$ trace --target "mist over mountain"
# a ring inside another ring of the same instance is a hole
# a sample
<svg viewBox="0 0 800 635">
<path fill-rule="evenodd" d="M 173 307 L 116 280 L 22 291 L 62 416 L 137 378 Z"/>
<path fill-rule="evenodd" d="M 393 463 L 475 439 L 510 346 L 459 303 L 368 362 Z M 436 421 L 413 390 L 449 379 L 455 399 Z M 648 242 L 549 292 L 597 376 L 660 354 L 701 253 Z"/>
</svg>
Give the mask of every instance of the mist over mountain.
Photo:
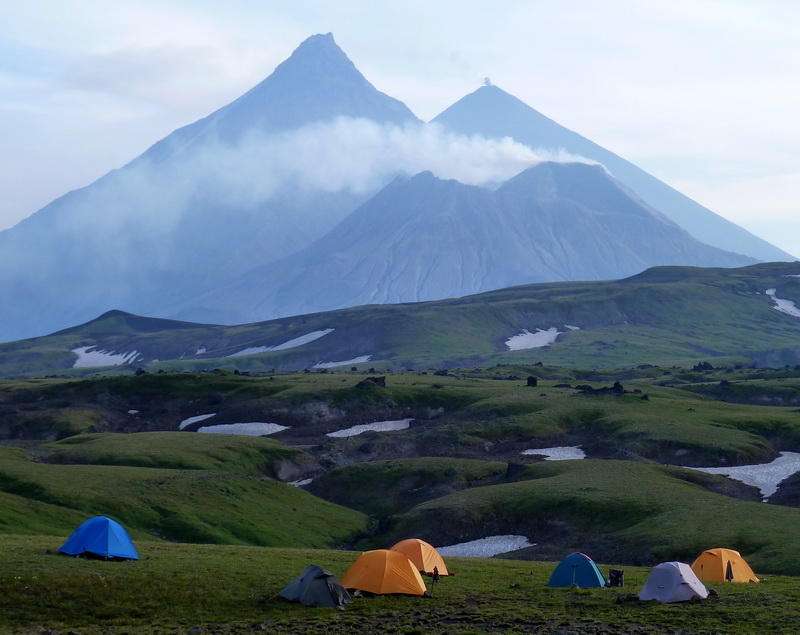
<svg viewBox="0 0 800 635">
<path fill-rule="evenodd" d="M 273 74 L 245 95 L 198 122 L 177 130 L 124 167 L 111 172 L 89 186 L 63 196 L 13 228 L 0 233 L 0 291 L 6 300 L 0 308 L 0 338 L 9 339 L 50 331 L 74 321 L 81 321 L 115 305 L 155 315 L 165 303 L 201 292 L 208 285 L 297 251 L 325 233 L 384 183 L 344 176 L 344 182 L 328 171 L 309 183 L 307 177 L 313 166 L 324 162 L 312 140 L 318 131 L 303 131 L 303 126 L 332 124 L 337 117 L 392 125 L 421 123 L 402 103 L 377 91 L 356 69 L 329 35 L 311 36 Z M 329 130 L 317 141 L 327 148 L 343 148 L 340 138 L 353 139 L 352 130 Z M 225 319 L 224 309 L 209 319 Z"/>
<path fill-rule="evenodd" d="M 652 264 L 719 264 L 729 257 L 695 249 L 667 238 L 663 246 L 677 249 L 654 261 L 632 256 L 617 242 L 602 246 L 589 239 L 548 235 L 541 227 L 557 227 L 552 218 L 531 222 L 531 208 L 511 209 L 512 196 L 479 187 L 499 184 L 546 160 L 601 163 L 608 155 L 546 137 L 525 136 L 529 107 L 490 86 L 467 97 L 430 124 L 423 123 L 401 102 L 374 89 L 328 34 L 311 36 L 265 80 L 227 106 L 167 136 L 131 162 L 79 190 L 68 193 L 0 235 L 0 340 L 11 340 L 50 332 L 91 319 L 111 308 L 160 317 L 188 316 L 206 322 L 233 323 L 245 315 L 287 315 L 288 307 L 345 306 L 361 301 L 384 302 L 462 295 L 499 286 L 540 280 L 593 279 L 626 275 Z M 572 214 L 572 232 L 596 232 L 596 218 L 579 216 L 593 205 L 573 203 L 569 210 L 544 214 Z M 345 276 L 320 292 L 306 280 L 325 268 Z M 425 189 L 413 175 L 427 171 L 438 177 Z M 476 94 L 492 97 L 481 107 L 470 106 Z M 518 121 L 505 111 L 510 103 L 524 115 Z M 506 118 L 511 132 L 488 124 Z M 395 262 L 375 264 L 389 249 Z M 334 268 L 321 260 L 323 251 L 338 263 Z M 752 260 L 732 258 L 731 266 Z M 393 195 L 414 205 L 389 200 Z M 381 223 L 373 219 L 383 209 Z"/>
<path fill-rule="evenodd" d="M 730 267 L 752 264 L 755 260 L 703 244 L 633 195 L 600 166 L 577 163 L 540 162 L 493 190 L 440 179 L 427 171 L 410 178 L 398 178 L 345 219 L 327 235 L 296 254 L 254 270 L 221 289 L 208 293 L 175 313 L 182 319 L 199 319 L 207 306 L 223 305 L 236 312 L 236 322 L 250 322 L 352 306 L 429 300 L 459 296 L 532 282 L 615 279 L 632 275 L 652 266 L 675 264 Z"/>
</svg>

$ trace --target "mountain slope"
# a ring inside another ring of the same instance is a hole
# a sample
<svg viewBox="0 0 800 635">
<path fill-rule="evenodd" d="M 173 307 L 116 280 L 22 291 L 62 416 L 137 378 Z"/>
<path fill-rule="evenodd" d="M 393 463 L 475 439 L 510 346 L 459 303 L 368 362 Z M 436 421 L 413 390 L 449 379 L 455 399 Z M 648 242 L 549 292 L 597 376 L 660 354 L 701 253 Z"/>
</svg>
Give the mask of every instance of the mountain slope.
<svg viewBox="0 0 800 635">
<path fill-rule="evenodd" d="M 417 301 L 459 296 L 531 282 L 625 278 L 655 265 L 741 266 L 755 261 L 704 245 L 632 196 L 597 165 L 544 163 L 530 168 L 494 191 L 438 179 L 429 172 L 393 182 L 314 244 L 292 256 L 242 276 L 234 283 L 199 298 L 200 305 L 217 303 L 239 311 L 239 322 L 244 322 L 365 304 Z"/>
<path fill-rule="evenodd" d="M 88 319 L 114 307 L 145 314 L 160 314 L 163 306 L 185 295 L 189 297 L 242 271 L 291 254 L 321 236 L 369 196 L 369 192 L 302 182 L 302 170 L 319 160 L 311 153 L 305 158 L 292 151 L 287 135 L 308 125 L 319 125 L 345 117 L 395 124 L 419 121 L 402 103 L 377 91 L 358 71 L 329 34 L 310 37 L 272 75 L 243 96 L 200 121 L 175 131 L 136 159 L 86 187 L 66 194 L 13 228 L 0 233 L 0 340 L 36 335 Z M 205 307 L 204 321 L 231 321 L 223 306 Z M 294 173 L 282 170 L 289 154 L 296 163 Z"/>
<path fill-rule="evenodd" d="M 800 302 L 800 266 L 796 263 L 770 263 L 738 268 L 657 267 L 627 279 L 610 282 L 565 282 L 519 286 L 451 300 L 352 308 L 237 326 L 215 326 L 155 321 L 115 311 L 81 326 L 48 336 L 0 345 L 0 376 L 13 376 L 95 372 L 90 366 L 118 366 L 121 371 L 139 368 L 194 370 L 213 368 L 248 371 L 365 367 L 388 368 L 445 368 L 535 362 L 582 368 L 609 368 L 632 365 L 695 362 L 725 357 L 727 363 L 773 365 L 800 364 L 800 313 L 791 311 L 791 302 Z"/>
<path fill-rule="evenodd" d="M 542 148 L 554 151 L 563 151 L 597 161 L 605 166 L 613 176 L 626 185 L 650 205 L 664 214 L 700 241 L 725 250 L 743 254 L 765 261 L 792 261 L 794 257 L 719 216 L 622 158 L 578 134 L 563 127 L 496 86 L 484 86 L 460 100 L 436 117 L 433 121 L 455 132 L 471 135 L 477 134 L 493 138 L 510 137 L 533 148 Z"/>
</svg>

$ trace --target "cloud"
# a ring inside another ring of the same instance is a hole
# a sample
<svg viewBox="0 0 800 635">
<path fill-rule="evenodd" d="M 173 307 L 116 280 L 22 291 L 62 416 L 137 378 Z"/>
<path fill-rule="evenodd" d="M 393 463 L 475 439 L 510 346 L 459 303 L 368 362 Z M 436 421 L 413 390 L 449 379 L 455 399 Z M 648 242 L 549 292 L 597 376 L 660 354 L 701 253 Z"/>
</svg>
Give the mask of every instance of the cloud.
<svg viewBox="0 0 800 635">
<path fill-rule="evenodd" d="M 189 174 L 233 204 L 250 205 L 269 199 L 276 191 L 286 186 L 304 187 L 329 192 L 348 190 L 360 194 L 370 194 L 398 175 L 410 175 L 429 170 L 441 179 L 454 179 L 469 185 L 490 185 L 504 181 L 533 165 L 545 160 L 588 162 L 568 153 L 532 149 L 509 138 L 498 140 L 449 133 L 436 124 L 415 124 L 404 126 L 384 125 L 365 119 L 338 118 L 331 122 L 312 124 L 288 133 L 270 136 L 253 132 L 237 144 L 215 143 L 194 154 L 176 169 Z"/>
<path fill-rule="evenodd" d="M 82 235 L 89 226 L 95 239 L 101 241 L 112 235 L 141 236 L 141 227 L 146 227 L 150 243 L 174 235 L 194 219 L 202 224 L 203 213 L 223 213 L 234 223 L 237 215 L 258 215 L 260 207 L 277 194 L 292 197 L 303 193 L 349 191 L 362 197 L 370 196 L 399 175 L 409 176 L 428 170 L 443 179 L 455 179 L 465 184 L 493 186 L 544 160 L 587 162 L 581 158 L 561 152 L 536 151 L 509 138 L 497 140 L 449 133 L 437 124 L 383 125 L 367 119 L 339 118 L 332 121 L 314 123 L 292 131 L 270 135 L 252 130 L 235 143 L 210 137 L 183 153 L 177 146 L 167 160 L 151 161 L 145 156 L 120 169 L 111 172 L 89 187 L 59 204 L 69 208 L 51 218 L 51 230 L 66 235 Z M 125 252 L 142 249 L 142 245 L 131 239 L 114 257 L 126 258 Z"/>
</svg>

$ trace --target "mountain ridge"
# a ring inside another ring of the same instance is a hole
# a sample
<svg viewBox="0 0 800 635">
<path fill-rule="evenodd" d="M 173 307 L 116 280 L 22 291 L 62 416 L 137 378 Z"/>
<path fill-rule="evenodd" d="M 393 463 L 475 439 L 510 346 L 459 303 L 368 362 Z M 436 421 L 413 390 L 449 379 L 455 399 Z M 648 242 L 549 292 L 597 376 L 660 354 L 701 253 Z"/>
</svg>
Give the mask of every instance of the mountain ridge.
<svg viewBox="0 0 800 635">
<path fill-rule="evenodd" d="M 239 323 L 358 305 L 421 301 L 460 296 L 531 282 L 622 278 L 654 265 L 742 266 L 755 261 L 706 246 L 628 192 L 600 166 L 543 162 L 520 173 L 494 190 L 436 178 L 429 170 L 410 178 L 398 178 L 346 218 L 327 235 L 293 255 L 242 275 L 233 283 L 199 297 L 199 306 L 218 304 L 240 310 Z M 172 316 L 192 320 L 202 316 L 186 305 Z"/>
<path fill-rule="evenodd" d="M 645 364 L 693 364 L 711 359 L 716 363 L 768 366 L 800 365 L 800 317 L 781 309 L 775 298 L 800 304 L 800 263 L 761 263 L 740 268 L 656 267 L 622 280 L 528 284 L 452 299 L 413 303 L 374 305 L 280 318 L 263 322 L 230 326 L 168 321 L 112 311 L 89 322 L 49 335 L 0 345 L 0 377 L 40 376 L 54 373 L 133 372 L 140 368 L 151 370 L 199 370 L 213 368 L 261 372 L 336 368 L 427 369 L 543 363 L 572 368 L 621 368 Z M 88 368 L 87 355 L 102 353 L 104 368 Z M 530 341 L 520 349 L 509 344 L 515 337 Z"/>
<path fill-rule="evenodd" d="M 577 133 L 562 126 L 495 85 L 481 87 L 457 101 L 432 120 L 450 130 L 464 134 L 482 134 L 491 138 L 510 137 L 533 148 L 543 148 L 555 151 L 563 151 L 600 162 L 619 180 L 624 183 L 645 201 L 691 233 L 698 240 L 719 248 L 751 256 L 764 261 L 794 260 L 793 256 L 773 246 L 697 203 L 628 161 Z"/>
</svg>

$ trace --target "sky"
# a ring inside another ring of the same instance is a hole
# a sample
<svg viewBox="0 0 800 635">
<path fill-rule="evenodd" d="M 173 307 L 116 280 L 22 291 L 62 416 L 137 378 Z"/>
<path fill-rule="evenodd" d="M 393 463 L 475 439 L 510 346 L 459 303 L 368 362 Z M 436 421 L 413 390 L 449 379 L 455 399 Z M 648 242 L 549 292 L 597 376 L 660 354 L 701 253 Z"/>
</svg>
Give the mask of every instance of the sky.
<svg viewBox="0 0 800 635">
<path fill-rule="evenodd" d="M 67 191 L 84 186 L 132 159 L 173 130 L 212 113 L 264 79 L 310 34 L 332 32 L 337 43 L 376 88 L 404 102 L 420 119 L 429 120 L 488 80 L 543 114 L 625 158 L 714 211 L 800 258 L 800 4 L 792 0 L 504 0 L 491 3 L 480 0 L 336 0 L 225 0 L 28 0 L 0 3 L 0 230 L 10 227 Z"/>
</svg>

